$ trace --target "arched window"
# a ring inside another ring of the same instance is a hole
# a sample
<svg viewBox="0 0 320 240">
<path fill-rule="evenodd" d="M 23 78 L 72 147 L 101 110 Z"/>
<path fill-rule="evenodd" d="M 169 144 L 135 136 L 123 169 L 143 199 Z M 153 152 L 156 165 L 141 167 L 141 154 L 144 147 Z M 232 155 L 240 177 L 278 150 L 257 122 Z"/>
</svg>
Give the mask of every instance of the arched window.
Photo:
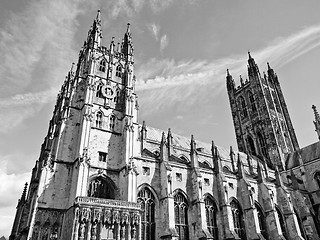
<svg viewBox="0 0 320 240">
<path fill-rule="evenodd" d="M 244 224 L 243 213 L 241 208 L 239 204 L 236 200 L 232 200 L 230 204 L 232 212 L 233 221 L 234 223 L 234 230 L 242 240 L 246 240 L 246 236 Z"/>
<path fill-rule="evenodd" d="M 116 67 L 116 77 L 120 77 L 121 79 L 122 75 L 122 68 L 120 64 Z"/>
<path fill-rule="evenodd" d="M 218 236 L 217 217 L 217 208 L 215 203 L 211 196 L 207 196 L 204 201 L 205 202 L 206 216 L 206 220 L 208 229 L 211 234 L 214 238 L 214 240 L 218 240 Z"/>
<path fill-rule="evenodd" d="M 102 128 L 103 117 L 101 112 L 97 112 L 96 117 L 96 127 L 98 128 Z"/>
<path fill-rule="evenodd" d="M 257 135 L 260 147 L 260 151 L 263 156 L 267 158 L 268 158 L 267 147 L 264 139 L 261 133 L 259 132 Z"/>
<path fill-rule="evenodd" d="M 118 89 L 116 92 L 116 95 L 113 100 L 115 103 L 118 103 L 120 99 L 120 92 Z"/>
<path fill-rule="evenodd" d="M 188 240 L 189 238 L 188 219 L 188 207 L 186 198 L 181 194 L 183 193 L 178 192 L 174 197 L 174 203 L 175 223 L 175 227 L 179 235 L 178 239 L 181 240 Z"/>
<path fill-rule="evenodd" d="M 247 141 L 249 148 L 250 153 L 255 156 L 257 155 L 256 152 L 254 142 L 251 136 L 248 136 L 247 139 Z"/>
<path fill-rule="evenodd" d="M 318 185 L 318 188 L 320 188 L 320 172 L 316 172 L 314 176 L 314 178 L 316 181 Z"/>
<path fill-rule="evenodd" d="M 251 107 L 251 109 L 253 113 L 257 111 L 257 110 L 254 97 L 251 91 L 249 91 L 248 94 L 249 99 Z"/>
<path fill-rule="evenodd" d="M 241 114 L 241 118 L 247 118 L 248 116 L 246 104 L 244 99 L 241 95 L 239 98 L 239 102 L 241 111 L 240 110 Z"/>
<path fill-rule="evenodd" d="M 109 129 L 112 131 L 114 131 L 115 125 L 115 116 L 113 115 L 111 115 L 109 121 Z"/>
<path fill-rule="evenodd" d="M 102 59 L 99 64 L 99 71 L 104 72 L 106 71 L 106 61 L 103 59 Z"/>
<path fill-rule="evenodd" d="M 89 197 L 103 198 L 106 199 L 113 199 L 115 198 L 114 189 L 111 182 L 109 180 L 109 182 L 105 179 L 101 177 L 97 177 L 97 178 L 92 179 L 89 185 L 88 194 Z"/>
<path fill-rule="evenodd" d="M 282 233 L 282 234 L 286 239 L 287 237 L 286 226 L 284 217 L 280 210 L 278 206 L 275 206 L 276 211 L 278 216 L 279 221 Z"/>
<path fill-rule="evenodd" d="M 260 230 L 262 235 L 263 235 L 265 239 L 268 239 L 268 236 L 266 226 L 265 218 L 264 213 L 262 209 L 259 204 L 255 203 L 255 207 L 257 211 L 258 218 Z"/>
<path fill-rule="evenodd" d="M 142 225 L 141 230 L 141 239 L 144 240 L 155 240 L 155 198 L 151 191 L 146 187 L 145 187 L 139 191 L 138 196 L 137 202 L 141 204 L 142 208 L 144 211 L 142 215 L 141 222 Z"/>
<path fill-rule="evenodd" d="M 103 98 L 102 91 L 103 84 L 99 84 L 97 87 L 96 92 L 96 97 L 101 98 Z"/>
</svg>

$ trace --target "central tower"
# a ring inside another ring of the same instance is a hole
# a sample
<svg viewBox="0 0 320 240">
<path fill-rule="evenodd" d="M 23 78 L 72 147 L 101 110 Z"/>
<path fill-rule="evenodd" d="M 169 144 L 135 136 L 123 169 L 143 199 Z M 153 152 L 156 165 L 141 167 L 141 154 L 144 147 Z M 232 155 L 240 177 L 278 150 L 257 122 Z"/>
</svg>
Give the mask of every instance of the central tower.
<svg viewBox="0 0 320 240">
<path fill-rule="evenodd" d="M 283 154 L 295 151 L 299 149 L 298 143 L 280 85 L 278 78 L 268 63 L 268 69 L 267 74 L 264 73 L 263 78 L 260 74 L 259 68 L 249 53 L 248 66 L 248 78 L 244 81 L 240 75 L 240 86 L 236 87 L 233 78 L 227 70 L 227 87 L 236 136 L 238 147 L 240 151 L 256 156 L 264 160 L 272 168 L 276 165 L 283 169 L 284 163 Z"/>
</svg>

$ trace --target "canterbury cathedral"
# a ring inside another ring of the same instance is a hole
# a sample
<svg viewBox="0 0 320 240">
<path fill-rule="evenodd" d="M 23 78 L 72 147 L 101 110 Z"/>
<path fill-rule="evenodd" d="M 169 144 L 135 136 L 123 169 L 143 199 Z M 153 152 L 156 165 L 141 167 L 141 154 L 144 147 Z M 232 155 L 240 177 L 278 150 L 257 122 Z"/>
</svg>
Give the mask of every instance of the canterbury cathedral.
<svg viewBox="0 0 320 240">
<path fill-rule="evenodd" d="M 239 151 L 218 147 L 214 142 L 206 143 L 199 141 L 193 136 L 181 136 L 170 130 L 159 130 L 138 119 L 139 108 L 135 88 L 136 79 L 134 73 L 134 47 L 129 23 L 121 43 L 116 44 L 113 39 L 108 47 L 103 46 L 100 15 L 99 10 L 80 52 L 78 61 L 68 73 L 59 93 L 39 157 L 34 166 L 30 182 L 26 185 L 18 202 L 10 240 L 153 240 L 157 239 L 170 240 L 259 240 L 320 240 L 320 142 L 301 148 L 298 143 L 278 77 L 268 63 L 266 73 L 262 73 L 249 52 L 248 61 L 248 80 L 241 79 L 237 87 L 229 69 L 226 75 L 226 94 L 229 98 L 235 133 Z M 315 116 L 314 126 L 320 139 L 320 117 L 315 106 L 312 106 Z"/>
</svg>

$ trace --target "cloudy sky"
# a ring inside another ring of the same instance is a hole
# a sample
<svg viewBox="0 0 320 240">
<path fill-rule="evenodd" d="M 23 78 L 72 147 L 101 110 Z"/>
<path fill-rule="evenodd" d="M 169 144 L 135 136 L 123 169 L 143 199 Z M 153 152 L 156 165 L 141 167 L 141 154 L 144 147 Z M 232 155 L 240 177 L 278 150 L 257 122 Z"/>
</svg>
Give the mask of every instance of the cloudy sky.
<svg viewBox="0 0 320 240">
<path fill-rule="evenodd" d="M 271 0 L 267 2 L 252 0 L 226 0 L 222 1 L 204 0 L 98 0 L 94 1 L 78 0 L 0 0 L 0 55 L 2 59 L 0 65 L 0 197 L 0 235 L 8 236 L 12 225 L 17 201 L 21 194 L 24 182 L 29 181 L 30 171 L 39 155 L 40 146 L 47 131 L 48 123 L 52 113 L 57 92 L 73 62 L 77 61 L 78 53 L 96 14 L 97 9 L 101 9 L 104 45 L 108 46 L 113 35 L 117 40 L 122 37 L 126 29 L 126 23 L 130 22 L 134 41 L 137 84 L 140 108 L 140 121 L 145 120 L 148 125 L 166 130 L 170 127 L 173 132 L 188 136 L 193 133 L 196 139 L 207 141 L 214 140 L 217 145 L 227 147 L 231 145 L 236 147 L 234 132 L 225 85 L 225 74 L 227 67 L 237 82 L 240 74 L 246 78 L 247 51 L 251 52 L 262 72 L 267 70 L 267 60 L 278 74 L 300 145 L 305 146 L 316 141 L 317 137 L 314 131 L 312 104 L 320 106 L 319 92 L 320 88 L 319 66 L 320 54 L 320 1 L 282 0 Z"/>
</svg>

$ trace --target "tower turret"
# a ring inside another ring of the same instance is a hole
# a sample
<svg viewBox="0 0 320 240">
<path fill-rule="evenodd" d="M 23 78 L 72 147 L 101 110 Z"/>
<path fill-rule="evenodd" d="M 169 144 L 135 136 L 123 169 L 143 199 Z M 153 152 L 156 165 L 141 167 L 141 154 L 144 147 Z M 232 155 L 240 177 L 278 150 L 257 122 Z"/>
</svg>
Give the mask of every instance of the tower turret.
<svg viewBox="0 0 320 240">
<path fill-rule="evenodd" d="M 280 169 L 284 166 L 284 159 L 283 154 L 291 152 L 299 149 L 298 143 L 281 89 L 277 76 L 268 63 L 267 75 L 261 78 L 259 68 L 249 51 L 248 68 L 248 81 L 241 81 L 240 87 L 233 87 L 231 77 L 227 73 L 227 86 L 231 109 L 236 135 L 239 150 L 258 157 L 265 162 L 271 167 L 278 164 Z"/>
</svg>

